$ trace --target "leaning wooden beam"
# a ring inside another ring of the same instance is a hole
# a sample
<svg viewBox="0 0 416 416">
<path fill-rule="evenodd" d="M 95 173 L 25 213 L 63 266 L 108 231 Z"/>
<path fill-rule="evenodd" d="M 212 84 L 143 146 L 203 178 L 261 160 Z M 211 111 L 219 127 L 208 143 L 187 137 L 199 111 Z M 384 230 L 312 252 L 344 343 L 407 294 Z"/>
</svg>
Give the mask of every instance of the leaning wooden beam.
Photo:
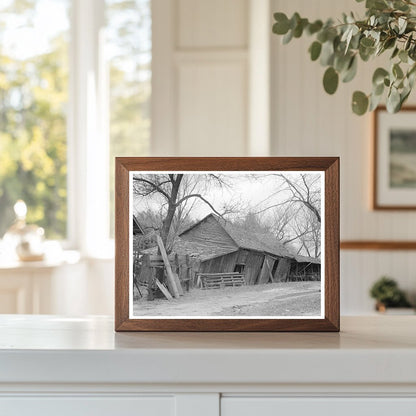
<svg viewBox="0 0 416 416">
<path fill-rule="evenodd" d="M 169 290 L 173 296 L 173 297 L 178 298 L 180 297 L 179 292 L 175 282 L 175 278 L 174 278 L 170 263 L 162 240 L 160 236 L 158 234 L 157 239 L 157 241 L 162 257 L 165 266 L 167 277 L 167 283 Z"/>
<path fill-rule="evenodd" d="M 156 284 L 159 289 L 168 300 L 172 300 L 173 298 L 165 286 L 156 278 L 155 281 Z"/>
<path fill-rule="evenodd" d="M 175 279 L 175 284 L 178 290 L 180 296 L 183 296 L 184 294 L 184 292 L 181 284 L 180 281 L 179 277 L 177 273 L 173 273 L 174 281 Z"/>
</svg>

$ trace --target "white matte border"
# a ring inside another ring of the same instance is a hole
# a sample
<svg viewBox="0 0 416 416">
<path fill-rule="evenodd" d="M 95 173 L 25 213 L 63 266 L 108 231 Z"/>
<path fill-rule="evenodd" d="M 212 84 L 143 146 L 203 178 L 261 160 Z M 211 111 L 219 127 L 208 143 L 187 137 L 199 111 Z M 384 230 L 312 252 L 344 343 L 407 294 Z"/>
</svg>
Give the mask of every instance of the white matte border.
<svg viewBox="0 0 416 416">
<path fill-rule="evenodd" d="M 172 170 L 170 171 L 130 171 L 129 174 L 129 319 L 325 319 L 325 195 L 325 171 L 192 171 Z M 314 316 L 281 316 L 277 315 L 273 316 L 196 316 L 148 316 L 135 316 L 133 313 L 133 228 L 133 174 L 168 174 L 173 172 L 184 174 L 204 174 L 208 173 L 229 174 L 259 174 L 282 173 L 299 174 L 303 173 L 312 174 L 320 174 L 321 186 L 321 314 Z"/>
</svg>

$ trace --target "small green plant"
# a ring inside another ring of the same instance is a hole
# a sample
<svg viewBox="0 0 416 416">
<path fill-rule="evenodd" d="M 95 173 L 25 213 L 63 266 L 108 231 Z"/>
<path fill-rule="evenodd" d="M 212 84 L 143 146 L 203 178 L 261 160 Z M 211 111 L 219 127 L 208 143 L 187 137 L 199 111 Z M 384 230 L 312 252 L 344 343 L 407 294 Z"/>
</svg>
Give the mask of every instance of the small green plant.
<svg viewBox="0 0 416 416">
<path fill-rule="evenodd" d="M 377 303 L 382 305 L 385 307 L 409 307 L 411 306 L 406 297 L 404 293 L 398 286 L 397 282 L 393 279 L 386 276 L 382 276 L 379 280 L 375 282 L 370 290 L 370 294 L 372 298 L 376 299 Z"/>
<path fill-rule="evenodd" d="M 354 91 L 352 98 L 352 109 L 355 114 L 362 115 L 375 109 L 379 104 L 384 94 L 387 93 L 386 100 L 387 110 L 392 113 L 399 111 L 413 89 L 416 78 L 416 0 L 366 0 L 365 5 L 366 10 L 364 18 L 357 18 L 353 13 L 343 14 L 342 18 L 336 22 L 332 19 L 325 21 L 317 20 L 312 22 L 296 13 L 290 18 L 279 12 L 274 14 L 273 32 L 278 35 L 282 35 L 284 44 L 288 43 L 294 38 L 299 38 L 305 33 L 314 37 L 314 42 L 310 45 L 309 52 L 312 61 L 319 60 L 321 65 L 326 68 L 323 79 L 324 90 L 329 94 L 334 94 L 338 87 L 339 81 L 348 82 L 354 78 L 357 72 L 357 65 L 359 60 L 366 62 L 372 58 L 386 53 L 390 53 L 390 66 L 375 69 L 372 80 L 372 91 L 369 95 L 360 91 Z M 359 4 L 365 0 L 356 0 Z"/>
</svg>

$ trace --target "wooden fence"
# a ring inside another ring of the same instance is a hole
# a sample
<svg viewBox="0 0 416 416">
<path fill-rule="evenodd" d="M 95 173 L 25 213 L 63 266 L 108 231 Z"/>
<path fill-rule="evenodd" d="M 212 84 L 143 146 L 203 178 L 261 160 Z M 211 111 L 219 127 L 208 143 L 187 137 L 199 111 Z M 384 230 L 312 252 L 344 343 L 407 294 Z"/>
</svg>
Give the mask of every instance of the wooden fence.
<svg viewBox="0 0 416 416">
<path fill-rule="evenodd" d="M 163 270 L 163 274 L 166 275 L 166 268 L 162 256 L 146 254 L 141 255 L 135 252 L 133 272 L 135 285 L 149 287 L 154 289 L 156 285 L 156 278 L 158 274 L 158 270 Z M 199 268 L 199 262 L 187 256 L 180 256 L 176 254 L 168 255 L 168 259 L 171 266 L 172 272 L 176 274 L 179 278 L 180 283 L 183 289 L 189 291 L 189 289 L 195 285 L 195 278 L 196 272 Z"/>
<path fill-rule="evenodd" d="M 237 286 L 241 286 L 245 285 L 244 273 L 232 272 L 227 273 L 197 273 L 197 285 L 203 289 L 218 289 L 229 286 L 233 287 Z"/>
</svg>

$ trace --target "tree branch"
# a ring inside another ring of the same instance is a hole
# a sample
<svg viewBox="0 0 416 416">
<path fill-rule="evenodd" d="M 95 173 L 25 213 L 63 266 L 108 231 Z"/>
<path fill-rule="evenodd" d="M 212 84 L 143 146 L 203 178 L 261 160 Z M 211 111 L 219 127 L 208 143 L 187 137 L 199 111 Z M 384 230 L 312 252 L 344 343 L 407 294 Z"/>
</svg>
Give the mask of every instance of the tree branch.
<svg viewBox="0 0 416 416">
<path fill-rule="evenodd" d="M 143 178 L 139 178 L 133 177 L 133 180 L 140 182 L 146 183 L 154 188 L 154 190 L 155 190 L 159 192 L 168 200 L 170 199 L 170 197 L 167 192 L 164 191 L 160 186 L 160 184 L 156 184 L 150 181 Z M 162 183 L 167 183 L 166 181 Z"/>
<path fill-rule="evenodd" d="M 193 198 L 198 198 L 200 199 L 212 209 L 214 213 L 216 213 L 218 216 L 223 217 L 223 214 L 219 213 L 210 202 L 201 195 L 199 194 L 190 194 L 186 196 L 185 196 L 176 202 L 175 206 L 179 206 L 180 204 L 188 199 Z"/>
</svg>

